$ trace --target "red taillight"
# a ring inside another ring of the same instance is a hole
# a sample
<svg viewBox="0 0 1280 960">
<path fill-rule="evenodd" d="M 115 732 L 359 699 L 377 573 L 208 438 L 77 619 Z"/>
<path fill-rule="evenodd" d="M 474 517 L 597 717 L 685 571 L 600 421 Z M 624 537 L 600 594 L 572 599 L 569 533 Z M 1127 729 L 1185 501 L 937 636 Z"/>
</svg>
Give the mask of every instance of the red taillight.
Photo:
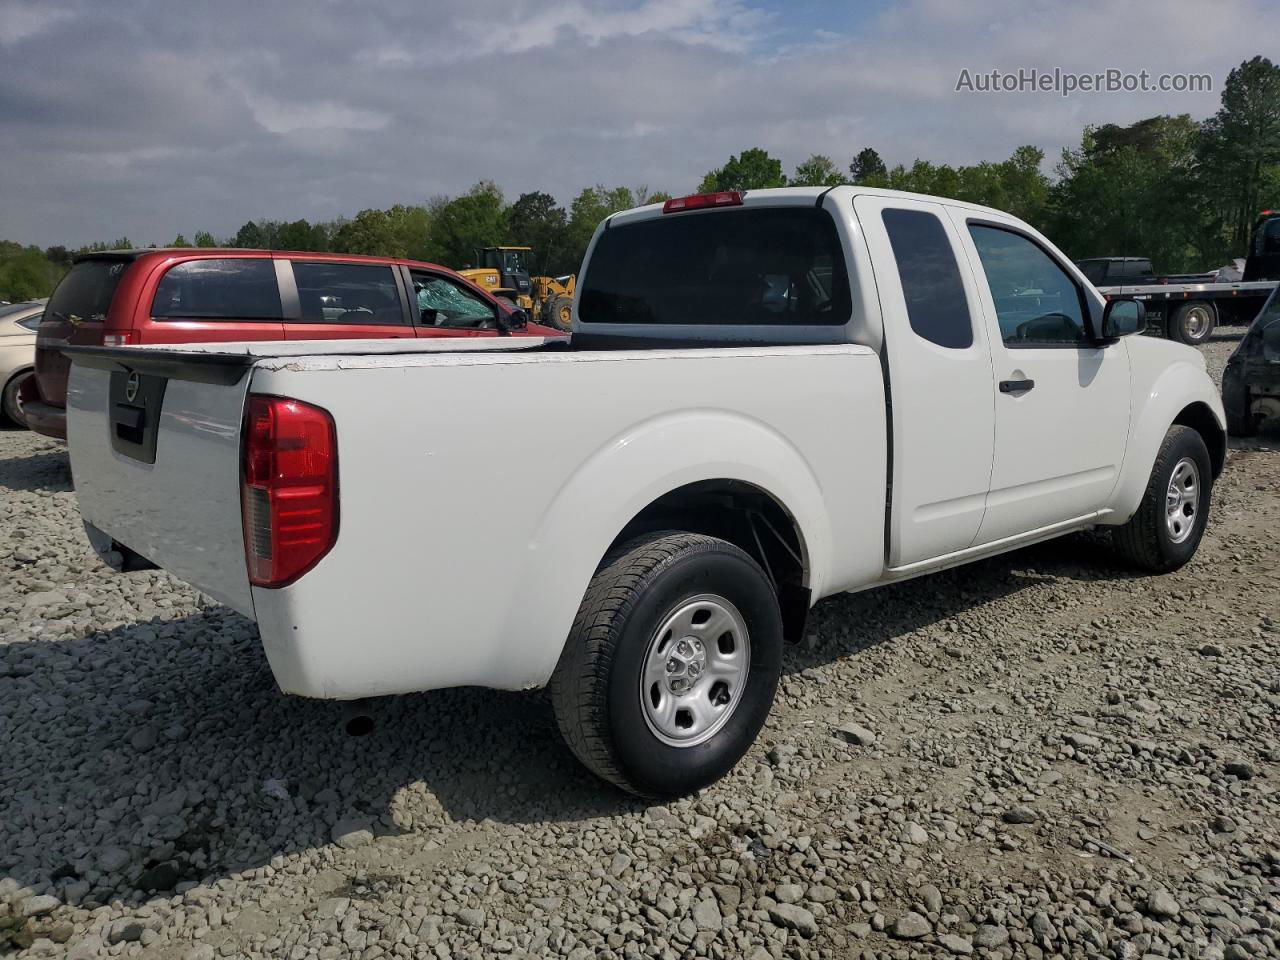
<svg viewBox="0 0 1280 960">
<path fill-rule="evenodd" d="M 693 195 L 669 199 L 663 205 L 663 214 L 692 210 L 729 206 L 739 206 L 743 204 L 743 193 L 739 191 L 723 191 L 713 193 Z"/>
<path fill-rule="evenodd" d="M 246 558 L 251 584 L 264 587 L 280 587 L 290 584 L 312 568 L 335 544 L 338 528 L 336 427 L 330 414 L 321 408 L 288 398 L 253 394 L 249 396 L 242 437 L 242 515 Z"/>
<path fill-rule="evenodd" d="M 122 346 L 131 344 L 137 342 L 134 331 L 129 331 L 124 333 L 110 334 L 103 335 L 103 346 Z"/>
</svg>

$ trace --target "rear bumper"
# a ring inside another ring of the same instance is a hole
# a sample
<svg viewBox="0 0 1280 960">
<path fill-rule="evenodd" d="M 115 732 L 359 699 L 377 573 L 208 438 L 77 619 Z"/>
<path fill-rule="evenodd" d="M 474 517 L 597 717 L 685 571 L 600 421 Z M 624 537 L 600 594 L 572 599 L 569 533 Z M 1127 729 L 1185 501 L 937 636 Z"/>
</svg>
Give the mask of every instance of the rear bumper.
<svg viewBox="0 0 1280 960">
<path fill-rule="evenodd" d="M 23 384 L 22 393 L 23 414 L 30 429 L 45 436 L 64 441 L 66 440 L 66 408 L 51 405 L 40 399 L 36 387 L 36 377 L 31 377 Z"/>
</svg>

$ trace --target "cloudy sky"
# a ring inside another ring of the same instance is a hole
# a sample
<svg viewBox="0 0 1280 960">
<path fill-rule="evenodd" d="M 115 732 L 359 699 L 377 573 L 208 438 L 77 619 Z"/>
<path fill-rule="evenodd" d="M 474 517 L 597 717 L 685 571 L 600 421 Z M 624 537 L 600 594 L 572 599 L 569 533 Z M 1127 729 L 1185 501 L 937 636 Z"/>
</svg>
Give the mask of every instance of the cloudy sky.
<svg viewBox="0 0 1280 960">
<path fill-rule="evenodd" d="M 1052 157 L 1090 123 L 1127 122 L 1164 111 L 1210 115 L 1227 72 L 1246 57 L 1280 49 L 1280 9 L 1273 0 L 923 0 L 836 2 L 805 0 L 298 0 L 156 0 L 0 0 L 0 237 L 27 243 L 72 245 L 126 235 L 136 243 L 161 242 L 204 228 L 226 236 L 251 217 L 322 219 L 463 190 L 480 178 L 495 179 L 509 196 L 544 189 L 566 204 L 582 186 L 600 182 L 685 192 L 732 153 L 758 144 L 781 158 L 788 170 L 811 153 L 827 153 L 843 165 L 860 147 L 873 144 L 890 163 L 918 157 L 955 163 L 1002 159 L 1021 142 L 1039 145 Z M 1081 74 L 1108 69 L 1204 72 L 1214 78 L 1212 93 L 976 94 L 955 91 L 960 72 L 1056 68 Z"/>
</svg>

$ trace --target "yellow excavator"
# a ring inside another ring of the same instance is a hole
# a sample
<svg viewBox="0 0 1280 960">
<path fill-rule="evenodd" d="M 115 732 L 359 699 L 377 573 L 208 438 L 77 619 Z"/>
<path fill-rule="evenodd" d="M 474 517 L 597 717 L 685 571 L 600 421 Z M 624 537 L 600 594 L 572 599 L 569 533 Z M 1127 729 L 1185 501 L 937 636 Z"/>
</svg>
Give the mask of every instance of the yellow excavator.
<svg viewBox="0 0 1280 960">
<path fill-rule="evenodd" d="M 458 271 L 465 277 L 498 298 L 526 310 L 534 321 L 568 331 L 571 327 L 572 309 L 576 283 L 576 274 L 558 277 L 530 275 L 531 247 L 517 245 L 487 246 L 476 251 L 477 266 Z"/>
</svg>

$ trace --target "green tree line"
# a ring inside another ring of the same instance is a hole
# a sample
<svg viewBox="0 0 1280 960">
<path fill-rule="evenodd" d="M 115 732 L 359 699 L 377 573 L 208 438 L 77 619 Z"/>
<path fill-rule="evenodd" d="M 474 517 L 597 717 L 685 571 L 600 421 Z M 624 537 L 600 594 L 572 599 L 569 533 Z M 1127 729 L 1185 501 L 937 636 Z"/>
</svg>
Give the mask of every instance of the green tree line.
<svg viewBox="0 0 1280 960">
<path fill-rule="evenodd" d="M 1261 208 L 1280 205 L 1280 67 L 1258 55 L 1231 71 L 1223 87 L 1218 111 L 1204 121 L 1185 115 L 1151 117 L 1126 126 L 1111 124 L 1086 127 L 1078 145 L 1063 148 L 1051 176 L 1043 172 L 1045 153 L 1033 145 L 1020 146 L 1005 160 L 957 166 L 920 159 L 888 166 L 873 146 L 861 147 L 844 166 L 823 154 L 810 155 L 787 176 L 781 161 L 759 148 L 745 149 L 705 175 L 696 192 L 853 184 L 949 197 L 1002 209 L 1035 225 L 1071 256 L 1148 255 L 1158 270 L 1176 272 L 1211 269 L 1246 253 L 1251 225 Z M 554 275 L 577 271 L 596 225 L 612 212 L 670 197 L 665 191 L 599 184 L 585 188 L 566 206 L 544 191 L 525 192 L 509 203 L 496 183 L 483 179 L 459 197 L 436 197 L 423 204 L 361 210 L 352 217 L 323 222 L 262 220 L 247 221 L 232 237 L 218 238 L 206 230 L 175 237 L 170 246 L 231 247 L 334 252 L 413 258 L 460 268 L 473 264 L 477 248 L 498 243 L 531 245 L 533 270 Z M 43 249 L 0 241 L 0 299 L 17 300 L 47 295 L 78 252 L 130 246 L 127 238 L 72 251 L 60 246 Z"/>
</svg>

